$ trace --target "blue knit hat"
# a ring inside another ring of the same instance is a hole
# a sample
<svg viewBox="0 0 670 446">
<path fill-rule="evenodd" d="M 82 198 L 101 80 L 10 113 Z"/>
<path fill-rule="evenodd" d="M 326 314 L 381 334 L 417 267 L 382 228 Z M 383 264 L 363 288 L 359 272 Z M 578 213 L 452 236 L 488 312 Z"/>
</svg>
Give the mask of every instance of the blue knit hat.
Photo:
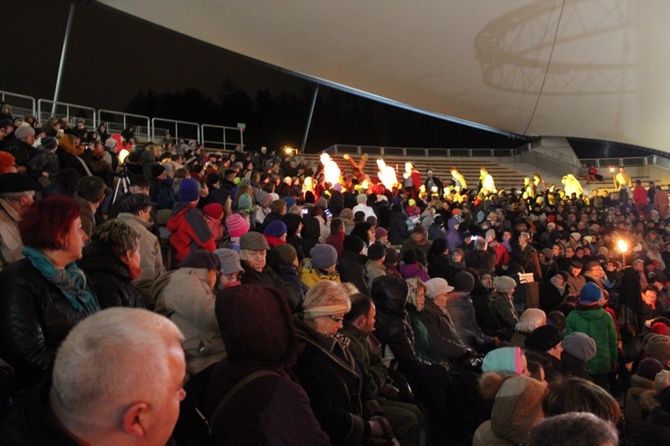
<svg viewBox="0 0 670 446">
<path fill-rule="evenodd" d="M 484 357 L 482 365 L 482 372 L 496 372 L 506 374 L 522 375 L 523 370 L 521 370 L 522 365 L 521 360 L 522 353 L 520 347 L 502 347 L 491 351 Z"/>
<path fill-rule="evenodd" d="M 264 230 L 264 234 L 270 236 L 278 238 L 287 233 L 287 226 L 283 221 L 279 220 L 274 220 L 268 224 Z"/>
<path fill-rule="evenodd" d="M 336 249 L 332 246 L 328 244 L 317 244 L 310 250 L 309 255 L 311 259 L 313 266 L 322 270 L 326 270 L 336 264 L 338 259 L 337 253 Z"/>
<path fill-rule="evenodd" d="M 181 181 L 179 188 L 179 193 L 178 193 L 180 201 L 190 202 L 197 201 L 200 197 L 200 185 L 198 181 L 194 179 L 190 178 L 186 178 Z"/>
<path fill-rule="evenodd" d="M 592 282 L 589 282 L 582 287 L 579 298 L 579 302 L 584 305 L 589 306 L 597 304 L 602 296 L 602 290 L 598 286 L 598 285 Z"/>
</svg>

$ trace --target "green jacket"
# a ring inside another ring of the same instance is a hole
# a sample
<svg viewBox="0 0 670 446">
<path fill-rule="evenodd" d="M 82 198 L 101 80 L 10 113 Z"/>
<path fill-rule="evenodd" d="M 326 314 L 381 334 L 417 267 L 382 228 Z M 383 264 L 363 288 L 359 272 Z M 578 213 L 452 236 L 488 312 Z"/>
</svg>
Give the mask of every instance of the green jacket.
<svg viewBox="0 0 670 446">
<path fill-rule="evenodd" d="M 604 374 L 609 373 L 617 362 L 618 352 L 618 343 L 617 334 L 614 322 L 612 318 L 605 310 L 598 306 L 593 308 L 585 307 L 579 307 L 568 315 L 567 320 L 567 326 L 566 335 L 575 332 L 580 332 L 588 335 L 595 341 L 597 349 L 595 357 L 586 363 L 586 369 L 591 375 L 596 374 Z"/>
</svg>

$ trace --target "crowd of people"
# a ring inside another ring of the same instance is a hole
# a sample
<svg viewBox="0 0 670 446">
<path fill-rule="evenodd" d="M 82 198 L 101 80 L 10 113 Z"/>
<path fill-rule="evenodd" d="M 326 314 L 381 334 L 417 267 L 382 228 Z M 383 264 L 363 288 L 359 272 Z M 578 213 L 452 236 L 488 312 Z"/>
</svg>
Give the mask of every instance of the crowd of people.
<svg viewBox="0 0 670 446">
<path fill-rule="evenodd" d="M 499 445 L 646 445 L 670 443 L 670 228 L 666 232 L 668 194 L 653 184 L 629 195 L 623 186 L 613 194 L 574 190 L 576 177 L 566 174 L 562 188 L 547 185 L 537 173 L 520 190 L 499 191 L 485 168 L 478 179 L 467 179 L 454 167 L 449 180 L 407 164 L 402 175 L 381 161 L 374 172 L 366 171 L 367 157 L 335 159 L 324 153 L 314 164 L 267 150 L 206 153 L 199 144 L 165 140 L 138 146 L 130 128 L 120 136 L 55 119 L 41 126 L 30 115 L 21 121 L 3 114 L 0 129 L 0 331 L 2 444 L 127 444 L 250 444 Z M 353 175 L 345 175 L 337 162 L 350 164 Z"/>
</svg>

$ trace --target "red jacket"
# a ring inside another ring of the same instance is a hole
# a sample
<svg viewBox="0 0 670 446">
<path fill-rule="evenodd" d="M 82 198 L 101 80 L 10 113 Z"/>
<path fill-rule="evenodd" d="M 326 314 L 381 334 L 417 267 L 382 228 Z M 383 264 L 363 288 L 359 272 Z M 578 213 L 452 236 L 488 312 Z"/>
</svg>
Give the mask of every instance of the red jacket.
<svg viewBox="0 0 670 446">
<path fill-rule="evenodd" d="M 167 227 L 170 232 L 169 242 L 176 250 L 175 259 L 178 263 L 194 250 L 201 249 L 207 250 L 212 252 L 216 250 L 216 245 L 212 234 L 203 216 L 197 208 L 195 204 L 183 202 L 178 202 L 173 210 L 172 215 L 168 221 Z"/>
</svg>

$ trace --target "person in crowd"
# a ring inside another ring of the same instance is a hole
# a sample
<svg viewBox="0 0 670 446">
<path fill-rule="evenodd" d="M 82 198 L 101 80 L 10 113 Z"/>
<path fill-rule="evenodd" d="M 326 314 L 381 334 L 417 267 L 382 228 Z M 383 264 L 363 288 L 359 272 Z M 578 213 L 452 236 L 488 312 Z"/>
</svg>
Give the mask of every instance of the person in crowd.
<svg viewBox="0 0 670 446">
<path fill-rule="evenodd" d="M 17 402 L 12 412 L 5 421 L 1 442 L 6 445 L 43 445 L 106 444 L 125 445 L 134 444 L 159 445 L 168 444 L 179 413 L 180 402 L 184 399 L 185 364 L 183 351 L 179 343 L 182 337 L 178 328 L 166 318 L 146 310 L 134 308 L 110 308 L 88 317 L 71 330 L 58 349 L 52 374 Z"/>
<path fill-rule="evenodd" d="M 565 414 L 545 418 L 532 428 L 528 445 L 533 446 L 618 446 L 619 438 L 616 428 L 610 423 L 588 412 L 570 412 Z"/>
<path fill-rule="evenodd" d="M 322 280 L 327 280 L 334 281 L 339 283 L 341 280 L 339 272 L 336 269 L 338 261 L 337 258 L 337 252 L 334 247 L 328 244 L 318 244 L 309 252 L 309 258 L 305 259 L 300 267 L 300 277 L 302 282 L 308 289 L 317 283 Z"/>
<path fill-rule="evenodd" d="M 286 244 L 287 229 L 286 225 L 283 221 L 279 220 L 274 220 L 266 226 L 263 233 L 266 240 L 271 249 L 277 246 L 281 245 Z"/>
<path fill-rule="evenodd" d="M 429 280 L 430 278 L 423 265 L 419 262 L 418 257 L 422 251 L 412 250 L 405 250 L 402 254 L 402 261 L 400 265 L 399 270 L 403 278 L 407 279 L 412 278 L 418 278 L 424 282 Z"/>
<path fill-rule="evenodd" d="M 19 226 L 22 216 L 33 203 L 36 191 L 41 187 L 27 175 L 16 173 L 5 173 L 0 176 L 0 271 L 10 264 L 24 258 L 22 251 L 24 246 L 20 233 Z"/>
<path fill-rule="evenodd" d="M 211 430 L 211 438 L 214 445 L 239 444 L 270 444 L 280 437 L 286 444 L 321 446 L 331 444 L 329 437 L 321 428 L 310 406 L 310 401 L 305 391 L 289 371 L 294 366 L 299 354 L 299 346 L 293 322 L 292 313 L 284 296 L 274 288 L 248 284 L 217 291 L 215 310 L 219 328 L 228 356 L 217 364 L 210 378 L 205 397 L 204 412 L 207 416 Z"/>
<path fill-rule="evenodd" d="M 477 322 L 475 311 L 472 301 L 471 294 L 474 288 L 476 279 L 470 272 L 462 271 L 455 275 L 449 284 L 455 288 L 448 294 L 448 298 L 446 304 L 446 309 L 456 329 L 464 343 L 474 350 L 481 353 L 485 353 L 494 348 L 499 347 L 501 342 L 499 338 L 490 336 L 483 333 Z M 438 278 L 430 280 L 438 280 Z"/>
<path fill-rule="evenodd" d="M 252 284 L 276 287 L 284 295 L 292 309 L 298 308 L 302 300 L 302 289 L 297 284 L 285 282 L 273 271 L 271 266 L 267 265 L 266 257 L 269 246 L 263 235 L 257 232 L 248 232 L 240 238 L 240 251 L 239 255 L 244 271 L 239 280 L 244 284 Z"/>
<path fill-rule="evenodd" d="M 491 419 L 480 425 L 474 435 L 473 446 L 481 446 L 497 444 L 524 444 L 528 442 L 531 430 L 543 417 L 542 401 L 547 389 L 545 385 L 535 379 L 525 376 L 515 376 L 508 379 L 502 384 L 494 402 Z"/>
<path fill-rule="evenodd" d="M 659 406 L 653 409 L 649 419 L 649 425 L 644 438 L 644 444 L 667 444 L 670 439 L 670 387 L 666 387 L 658 396 Z"/>
<path fill-rule="evenodd" d="M 300 298 L 296 307 L 291 307 L 291 311 L 295 313 L 299 311 L 302 307 L 302 302 L 304 299 L 304 295 L 309 288 L 302 282 L 297 252 L 293 246 L 285 243 L 274 248 L 267 254 L 268 263 L 276 274 L 285 282 L 294 286 L 294 288 L 299 290 Z"/>
<path fill-rule="evenodd" d="M 529 360 L 539 363 L 543 367 L 547 381 L 551 383 L 557 380 L 561 377 L 561 358 L 563 351 L 561 331 L 556 326 L 550 325 L 545 325 L 537 328 L 526 336 L 525 343 L 526 354 Z"/>
<path fill-rule="evenodd" d="M 330 223 L 330 234 L 326 240 L 325 243 L 333 246 L 338 254 L 338 258 L 342 254 L 343 248 L 343 244 L 345 236 L 345 232 L 344 223 L 341 218 L 333 218 Z"/>
<path fill-rule="evenodd" d="M 343 247 L 344 249 L 337 265 L 337 270 L 340 275 L 341 282 L 350 282 L 362 293 L 367 295 L 370 291 L 368 287 L 368 280 L 365 265 L 367 258 L 363 253 L 365 246 L 364 241 L 355 235 L 349 235 L 344 238 Z"/>
<path fill-rule="evenodd" d="M 17 172 L 22 173 L 28 173 L 28 161 L 36 155 L 36 149 L 32 146 L 35 142 L 35 132 L 34 128 L 27 124 L 21 124 L 14 131 L 15 138 L 12 139 L 5 150 L 15 157 Z"/>
<path fill-rule="evenodd" d="M 376 242 L 371 245 L 368 249 L 366 268 L 368 279 L 368 284 L 370 288 L 375 278 L 386 275 L 386 268 L 384 264 L 386 256 L 386 249 L 383 244 Z"/>
<path fill-rule="evenodd" d="M 595 341 L 597 349 L 596 354 L 587 364 L 587 370 L 598 385 L 608 388 L 609 373 L 617 363 L 618 353 L 618 337 L 613 319 L 599 304 L 603 295 L 602 290 L 594 283 L 587 283 L 581 290 L 577 309 L 569 314 L 567 318 L 567 334 L 578 332 L 586 334 Z"/>
<path fill-rule="evenodd" d="M 526 338 L 528 335 L 536 329 L 547 324 L 547 320 L 546 313 L 540 309 L 532 308 L 528 308 L 523 312 L 519 318 L 519 322 L 515 325 L 514 332 L 509 342 L 513 346 L 524 347 Z"/>
<path fill-rule="evenodd" d="M 427 237 L 427 232 L 426 228 L 421 225 L 417 225 L 412 231 L 407 239 L 402 242 L 401 250 L 401 254 L 408 250 L 418 249 L 424 252 L 425 256 L 427 257 L 429 253 L 431 244 L 432 243 Z"/>
<path fill-rule="evenodd" d="M 590 375 L 586 369 L 586 363 L 592 359 L 596 355 L 597 347 L 594 340 L 586 334 L 578 332 L 573 332 L 563 338 L 562 346 L 563 350 L 561 357 L 561 374 L 564 376 L 571 376 L 593 381 Z"/>
<path fill-rule="evenodd" d="M 343 328 L 340 332 L 350 339 L 349 349 L 360 365 L 366 383 L 378 398 L 388 419 L 394 427 L 394 432 L 398 441 L 402 445 L 420 445 L 420 440 L 423 415 L 416 405 L 400 401 L 397 399 L 411 397 L 411 390 L 402 376 L 396 373 L 395 380 L 391 377 L 388 368 L 384 365 L 381 350 L 381 345 L 374 335 L 376 308 L 371 298 L 359 293 L 350 295 L 352 307 L 350 312 L 345 315 Z"/>
<path fill-rule="evenodd" d="M 101 309 L 118 306 L 145 308 L 143 297 L 132 281 L 139 278 L 141 272 L 140 234 L 137 230 L 120 220 L 113 219 L 106 222 L 95 229 L 92 236 L 91 242 L 84 250 L 79 266 L 86 274 L 96 294 Z"/>
<path fill-rule="evenodd" d="M 81 225 L 80 208 L 74 200 L 66 197 L 53 196 L 39 200 L 26 209 L 19 224 L 20 234 L 25 247 L 22 252 L 25 258 L 12 264 L 0 273 L 0 333 L 0 357 L 12 364 L 16 372 L 15 393 L 26 389 L 51 371 L 58 346 L 77 323 L 100 309 L 96 296 L 85 274 L 75 263 L 81 258 L 87 237 Z"/>
<path fill-rule="evenodd" d="M 546 417 L 554 416 L 570 412 L 589 412 L 610 423 L 616 427 L 621 416 L 621 409 L 616 399 L 602 387 L 592 382 L 574 377 L 566 377 L 549 386 L 549 391 L 542 402 L 542 408 Z"/>
<path fill-rule="evenodd" d="M 335 444 L 356 444 L 394 438 L 394 432 L 383 411 L 365 382 L 362 373 L 343 338 L 338 335 L 344 316 L 351 309 L 351 302 L 347 293 L 342 285 L 332 281 L 320 281 L 310 289 L 305 297 L 303 312 L 295 322 L 297 339 L 305 347 L 292 370 L 297 376 L 310 398 L 311 407 L 322 428 Z"/>
<path fill-rule="evenodd" d="M 117 218 L 137 231 L 139 235 L 140 275 L 132 281 L 142 296 L 145 307 L 149 309 L 153 309 L 153 283 L 161 276 L 167 272 L 163 260 L 160 242 L 155 234 L 150 231 L 153 226 L 152 220 L 152 204 L 148 195 L 141 193 L 131 195 L 124 200 Z"/>
<path fill-rule="evenodd" d="M 102 218 L 98 212 L 98 210 L 105 198 L 107 190 L 107 186 L 101 178 L 94 176 L 84 176 L 78 182 L 75 195 L 75 199 L 81 209 L 81 214 L 82 224 L 86 235 L 90 238 L 97 224 L 102 223 Z"/>
<path fill-rule="evenodd" d="M 200 183 L 194 179 L 186 179 L 180 184 L 179 196 L 179 200 L 175 205 L 167 224 L 167 228 L 170 232 L 169 240 L 171 245 L 175 250 L 174 261 L 179 262 L 189 254 L 199 249 L 213 252 L 216 248 L 213 236 L 203 216 L 197 209 L 197 204 L 200 198 Z"/>
<path fill-rule="evenodd" d="M 568 274 L 564 271 L 560 271 L 550 276 L 541 283 L 540 302 L 540 306 L 546 313 L 550 312 L 559 305 L 564 302 L 569 292 L 569 288 L 567 284 Z"/>
<path fill-rule="evenodd" d="M 490 297 L 490 302 L 489 307 L 493 315 L 498 322 L 506 338 L 509 339 L 516 325 L 519 321 L 518 315 L 514 307 L 513 296 L 516 286 L 516 282 L 510 276 L 497 276 L 493 281 L 493 292 Z"/>
<path fill-rule="evenodd" d="M 646 420 L 658 403 L 655 397 L 656 392 L 655 379 L 657 374 L 663 370 L 663 365 L 657 360 L 653 358 L 645 358 L 640 362 L 636 371 L 631 377 L 631 385 L 625 395 L 624 414 L 627 423 L 626 440 L 626 445 L 640 445 L 644 444 L 642 440 L 647 427 Z"/>
</svg>

